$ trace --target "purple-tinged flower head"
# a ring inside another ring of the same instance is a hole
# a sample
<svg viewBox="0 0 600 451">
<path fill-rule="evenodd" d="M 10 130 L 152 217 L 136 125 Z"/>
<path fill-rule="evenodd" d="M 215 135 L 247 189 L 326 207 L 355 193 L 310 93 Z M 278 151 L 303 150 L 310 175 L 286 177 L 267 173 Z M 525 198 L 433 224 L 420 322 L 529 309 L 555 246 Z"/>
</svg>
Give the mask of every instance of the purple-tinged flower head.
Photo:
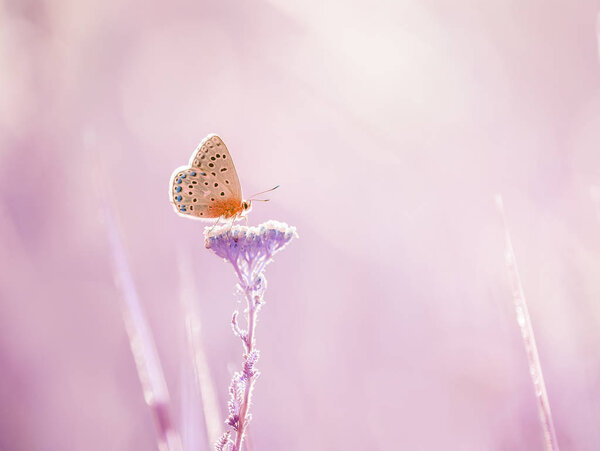
<svg viewBox="0 0 600 451">
<path fill-rule="evenodd" d="M 218 256 L 230 262 L 236 271 L 243 289 L 251 289 L 259 292 L 264 291 L 266 282 L 262 275 L 264 268 L 271 260 L 274 254 L 283 249 L 297 234 L 295 228 L 284 223 L 272 220 L 255 227 L 223 225 L 205 233 L 206 248 L 211 250 Z"/>
</svg>

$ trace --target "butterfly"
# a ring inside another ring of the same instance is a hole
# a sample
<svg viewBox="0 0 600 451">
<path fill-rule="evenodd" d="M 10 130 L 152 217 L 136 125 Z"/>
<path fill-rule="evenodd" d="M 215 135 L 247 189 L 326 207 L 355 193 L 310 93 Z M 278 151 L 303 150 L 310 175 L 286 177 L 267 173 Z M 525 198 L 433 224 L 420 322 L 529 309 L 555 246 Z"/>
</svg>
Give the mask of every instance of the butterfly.
<svg viewBox="0 0 600 451">
<path fill-rule="evenodd" d="M 178 167 L 171 176 L 170 185 L 170 201 L 178 215 L 200 219 L 207 219 L 222 218 L 235 220 L 243 217 L 251 208 L 251 200 L 243 200 L 241 186 L 233 161 L 227 148 L 221 138 L 215 134 L 211 134 L 204 138 L 192 155 L 188 166 Z"/>
</svg>

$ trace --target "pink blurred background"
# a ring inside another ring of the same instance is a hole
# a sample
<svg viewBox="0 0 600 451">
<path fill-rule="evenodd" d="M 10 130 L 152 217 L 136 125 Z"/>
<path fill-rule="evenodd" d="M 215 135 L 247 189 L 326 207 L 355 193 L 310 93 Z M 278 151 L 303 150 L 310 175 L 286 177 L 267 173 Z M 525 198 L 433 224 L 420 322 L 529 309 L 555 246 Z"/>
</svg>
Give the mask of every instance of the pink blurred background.
<svg viewBox="0 0 600 451">
<path fill-rule="evenodd" d="M 250 432 L 253 450 L 542 450 L 536 403 L 504 266 L 503 229 L 492 196 L 501 192 L 535 331 L 561 450 L 599 450 L 600 446 L 600 212 L 592 194 L 600 182 L 600 72 L 597 28 L 598 1 L 414 0 L 373 2 L 263 1 L 124 1 L 120 2 L 8 0 L 0 4 L 0 450 L 130 450 L 157 449 L 153 418 L 144 400 L 121 314 L 123 294 L 117 286 L 102 213 L 104 198 L 115 215 L 132 272 L 164 368 L 177 427 L 185 423 L 187 373 L 180 261 L 190 261 L 210 371 L 224 415 L 230 371 L 239 366 L 241 347 L 228 326 L 232 310 L 240 307 L 233 270 L 204 249 L 201 223 L 176 217 L 167 199 L 170 171 L 187 162 L 197 143 L 211 131 L 221 135 L 231 151 L 246 195 L 281 183 L 270 203 L 253 207 L 251 225 L 272 218 L 297 226 L 300 235 L 267 270 L 269 287 L 257 334 L 261 358 Z"/>
</svg>

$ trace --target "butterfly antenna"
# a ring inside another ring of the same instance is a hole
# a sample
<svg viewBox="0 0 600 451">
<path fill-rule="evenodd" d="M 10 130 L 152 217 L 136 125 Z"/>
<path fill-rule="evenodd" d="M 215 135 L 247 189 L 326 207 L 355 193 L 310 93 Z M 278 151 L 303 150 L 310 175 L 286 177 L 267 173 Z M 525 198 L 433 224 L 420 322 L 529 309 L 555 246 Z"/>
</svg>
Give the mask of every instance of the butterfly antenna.
<svg viewBox="0 0 600 451">
<path fill-rule="evenodd" d="M 262 192 L 256 193 L 249 197 L 249 200 L 262 201 L 267 201 L 270 199 L 251 199 L 255 196 L 269 192 L 270 192 L 280 187 L 280 185 L 278 185 L 268 190 Z"/>
</svg>

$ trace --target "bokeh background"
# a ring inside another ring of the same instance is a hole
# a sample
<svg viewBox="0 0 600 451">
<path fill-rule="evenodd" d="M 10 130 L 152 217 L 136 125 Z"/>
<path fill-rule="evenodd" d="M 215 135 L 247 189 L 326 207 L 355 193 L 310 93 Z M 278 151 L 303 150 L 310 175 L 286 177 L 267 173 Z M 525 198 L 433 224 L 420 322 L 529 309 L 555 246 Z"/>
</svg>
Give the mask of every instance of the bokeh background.
<svg viewBox="0 0 600 451">
<path fill-rule="evenodd" d="M 251 225 L 273 218 L 297 226 L 299 235 L 268 269 L 269 286 L 256 337 L 262 354 L 250 433 L 253 450 L 543 450 L 536 402 L 505 269 L 503 229 L 493 195 L 502 194 L 543 366 L 560 449 L 588 451 L 600 449 L 600 73 L 597 26 L 599 2 L 558 0 L 247 1 L 87 1 L 3 0 L 0 13 L 0 450 L 157 450 L 153 415 L 144 400 L 123 319 L 124 298 L 108 239 L 107 210 L 112 216 L 165 373 L 174 424 L 190 450 L 208 450 L 207 429 L 195 399 L 186 344 L 184 294 L 192 292 L 201 323 L 201 340 L 223 419 L 230 373 L 240 364 L 241 347 L 228 326 L 232 310 L 242 307 L 231 268 L 203 248 L 203 224 L 176 216 L 167 200 L 170 171 L 187 162 L 197 143 L 210 132 L 220 133 L 232 153 L 246 195 L 281 184 L 269 203 L 254 206 Z"/>
</svg>

